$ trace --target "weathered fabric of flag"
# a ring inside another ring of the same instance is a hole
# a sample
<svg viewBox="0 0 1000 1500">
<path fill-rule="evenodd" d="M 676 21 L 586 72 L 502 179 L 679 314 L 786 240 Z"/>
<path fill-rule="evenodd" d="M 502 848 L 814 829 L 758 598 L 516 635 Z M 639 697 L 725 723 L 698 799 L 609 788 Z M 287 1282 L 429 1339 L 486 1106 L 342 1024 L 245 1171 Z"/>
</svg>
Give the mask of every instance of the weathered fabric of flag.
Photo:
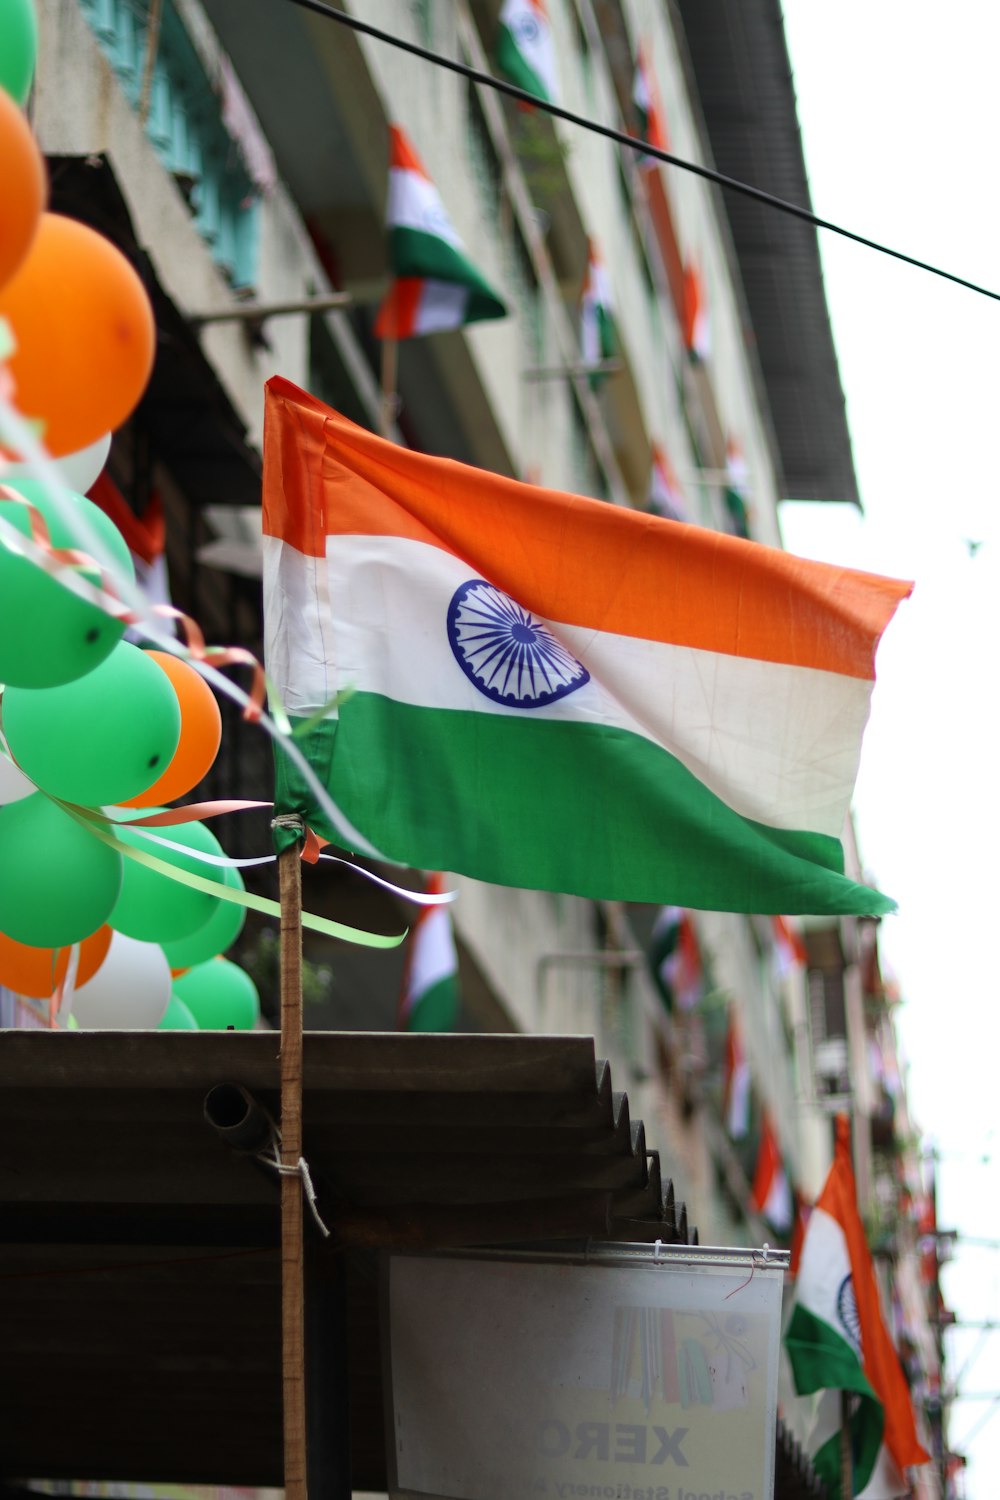
<svg viewBox="0 0 1000 1500">
<path fill-rule="evenodd" d="M 267 670 L 294 724 L 320 716 L 297 741 L 348 821 L 388 859 L 421 868 L 451 870 L 494 883 L 603 898 L 760 913 L 883 913 L 893 906 L 884 896 L 845 877 L 841 833 L 853 786 L 873 683 L 875 646 L 910 584 L 799 559 L 781 551 L 589 499 L 545 489 L 398 447 L 357 426 L 278 376 L 267 385 L 264 472 L 265 623 Z M 278 812 L 299 811 L 327 839 L 338 836 L 288 757 L 278 756 Z"/>
<path fill-rule="evenodd" d="M 908 1385 L 881 1313 L 878 1287 L 857 1202 L 847 1118 L 838 1116 L 834 1163 L 808 1222 L 798 1267 L 794 1307 L 784 1338 L 798 1394 L 824 1391 L 810 1443 L 813 1464 L 833 1500 L 843 1500 L 840 1468 L 841 1390 L 853 1393 L 850 1419 L 853 1474 L 852 1495 L 865 1500 L 889 1500 L 912 1493 L 904 1475 L 907 1467 L 930 1461 L 918 1439 Z"/>
<path fill-rule="evenodd" d="M 512 83 L 547 102 L 559 103 L 559 94 L 555 44 L 544 0 L 504 0 L 500 13 L 496 55 L 498 68 Z"/>
<path fill-rule="evenodd" d="M 421 907 L 410 929 L 399 1007 L 398 1029 L 413 1032 L 444 1032 L 454 1029 L 458 1011 L 458 959 L 450 912 L 447 906 Z M 427 893 L 440 894 L 446 887 L 441 873 L 433 872 L 426 883 Z"/>
<path fill-rule="evenodd" d="M 375 337 L 403 339 L 455 328 L 478 321 L 506 317 L 507 308 L 473 263 L 418 155 L 401 126 L 390 126 L 390 164 L 387 215 L 390 267 L 395 278 L 376 316 Z"/>
</svg>

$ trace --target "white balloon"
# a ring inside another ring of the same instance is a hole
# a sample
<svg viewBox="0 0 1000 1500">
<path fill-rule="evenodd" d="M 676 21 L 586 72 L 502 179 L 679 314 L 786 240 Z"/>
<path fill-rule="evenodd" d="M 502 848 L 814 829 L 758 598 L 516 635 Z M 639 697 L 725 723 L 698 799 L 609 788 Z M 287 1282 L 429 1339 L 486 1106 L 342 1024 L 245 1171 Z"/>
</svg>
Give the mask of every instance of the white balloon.
<svg viewBox="0 0 1000 1500">
<path fill-rule="evenodd" d="M 7 755 L 0 751 L 0 806 L 20 800 L 36 790 L 33 783 L 14 765 Z"/>
<path fill-rule="evenodd" d="M 165 954 L 159 945 L 136 940 L 114 931 L 106 958 L 94 976 L 72 994 L 71 1011 L 81 1029 L 155 1029 L 166 1011 L 171 995 L 171 973 Z"/>
<path fill-rule="evenodd" d="M 85 495 L 102 471 L 109 455 L 112 440 L 110 432 L 86 447 L 61 457 L 50 460 L 58 471 L 67 487 L 77 493 Z M 25 462 L 8 466 L 0 477 L 0 483 L 4 478 L 31 477 L 34 471 Z"/>
</svg>

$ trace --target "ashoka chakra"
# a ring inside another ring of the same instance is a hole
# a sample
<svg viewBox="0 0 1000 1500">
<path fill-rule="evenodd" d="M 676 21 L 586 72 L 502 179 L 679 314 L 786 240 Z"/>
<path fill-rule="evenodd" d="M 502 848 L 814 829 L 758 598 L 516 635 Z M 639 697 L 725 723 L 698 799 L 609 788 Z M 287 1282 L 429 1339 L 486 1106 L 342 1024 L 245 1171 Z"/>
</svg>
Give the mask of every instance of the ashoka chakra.
<svg viewBox="0 0 1000 1500">
<path fill-rule="evenodd" d="M 838 1290 L 837 1299 L 837 1314 L 844 1332 L 855 1349 L 860 1353 L 861 1347 L 861 1328 L 852 1275 L 848 1275 L 843 1280 Z"/>
<path fill-rule="evenodd" d="M 496 703 L 529 709 L 547 706 L 589 682 L 589 673 L 542 622 L 496 587 L 477 577 L 459 586 L 451 600 L 447 616 L 448 637 L 453 652 L 464 673 L 478 690 Z"/>
</svg>

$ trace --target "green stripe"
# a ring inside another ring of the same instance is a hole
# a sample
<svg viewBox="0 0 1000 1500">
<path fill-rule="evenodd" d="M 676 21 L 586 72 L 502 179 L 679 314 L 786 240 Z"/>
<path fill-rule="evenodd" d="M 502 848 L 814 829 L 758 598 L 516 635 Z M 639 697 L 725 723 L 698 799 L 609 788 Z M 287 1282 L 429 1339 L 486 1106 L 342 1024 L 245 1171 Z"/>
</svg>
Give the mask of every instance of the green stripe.
<svg viewBox="0 0 1000 1500">
<path fill-rule="evenodd" d="M 855 1392 L 859 1402 L 850 1419 L 854 1482 L 853 1493 L 862 1492 L 873 1470 L 882 1440 L 884 1424 L 883 1408 L 865 1374 L 857 1352 L 829 1323 L 796 1303 L 784 1337 L 796 1392 L 803 1395 L 822 1390 Z M 841 1459 L 839 1433 L 822 1445 L 812 1457 L 813 1466 L 828 1487 L 830 1500 L 841 1500 Z"/>
<path fill-rule="evenodd" d="M 540 76 L 528 63 L 519 49 L 509 29 L 505 26 L 501 26 L 498 34 L 496 60 L 498 69 L 515 85 L 547 102 L 551 102 L 549 94 Z"/>
<path fill-rule="evenodd" d="M 829 836 L 772 829 L 736 814 L 663 749 L 626 730 L 535 717 L 427 709 L 359 691 L 341 706 L 339 722 L 327 720 L 299 741 L 310 762 L 346 816 L 390 858 L 410 866 L 455 871 L 492 883 L 592 897 L 761 913 L 883 914 L 893 905 L 877 892 L 844 879 L 842 846 Z M 277 757 L 276 806 L 279 813 L 299 811 L 325 838 L 335 837 L 288 757 Z"/>
<path fill-rule="evenodd" d="M 432 985 L 418 997 L 416 1003 L 403 1021 L 408 1032 L 446 1032 L 454 1029 L 458 1010 L 458 995 L 457 984 L 454 976 L 446 976 Z"/>
<path fill-rule="evenodd" d="M 391 269 L 396 276 L 433 279 L 470 288 L 471 295 L 466 315 L 467 322 L 507 316 L 507 308 L 466 256 L 445 240 L 426 232 L 408 227 L 395 227 L 389 231 L 389 253 Z"/>
</svg>

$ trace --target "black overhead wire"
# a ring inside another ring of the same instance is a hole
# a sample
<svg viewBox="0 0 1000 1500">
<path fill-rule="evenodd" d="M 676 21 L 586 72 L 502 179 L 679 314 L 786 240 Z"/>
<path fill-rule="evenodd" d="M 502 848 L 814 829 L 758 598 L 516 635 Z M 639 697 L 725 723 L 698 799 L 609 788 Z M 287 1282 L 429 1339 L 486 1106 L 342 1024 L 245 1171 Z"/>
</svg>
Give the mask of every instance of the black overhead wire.
<svg viewBox="0 0 1000 1500">
<path fill-rule="evenodd" d="M 461 61 L 444 56 L 340 10 L 322 0 L 288 0 L 288 2 L 454 73 L 577 127 L 602 136 L 624 147 L 710 181 L 725 190 L 742 195 L 777 211 L 796 218 L 818 229 L 823 229 L 996 301 L 1000 301 L 1000 293 L 815 215 L 812 211 L 710 168 L 674 155 L 626 133 L 583 116 Z"/>
</svg>

